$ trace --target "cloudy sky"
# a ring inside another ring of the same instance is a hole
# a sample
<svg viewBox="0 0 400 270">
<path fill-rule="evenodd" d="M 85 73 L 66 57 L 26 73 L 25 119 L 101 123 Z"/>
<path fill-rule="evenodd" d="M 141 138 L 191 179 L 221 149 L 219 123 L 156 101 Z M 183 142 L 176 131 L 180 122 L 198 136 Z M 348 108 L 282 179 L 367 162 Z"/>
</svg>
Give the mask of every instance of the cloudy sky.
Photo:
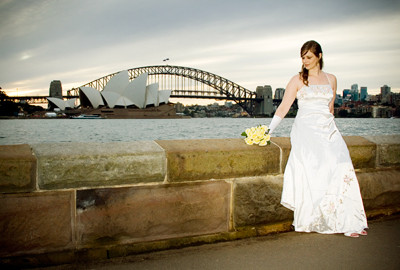
<svg viewBox="0 0 400 270">
<path fill-rule="evenodd" d="M 288 80 L 300 70 L 301 63 L 299 51 L 302 44 L 309 39 L 317 40 L 322 46 L 324 53 L 325 71 L 335 74 L 338 79 L 338 93 L 356 83 L 360 86 L 367 86 L 370 94 L 378 94 L 382 85 L 387 84 L 396 92 L 400 92 L 400 0 L 348 0 L 320 1 L 308 0 L 299 1 L 273 0 L 101 0 L 0 0 L 0 86 L 10 95 L 47 95 L 51 80 L 61 80 L 64 90 L 79 86 L 108 74 L 135 67 L 164 64 L 163 59 L 170 58 L 169 64 L 197 68 L 217 74 L 252 90 L 259 85 L 271 85 L 273 89 L 286 86 Z"/>
</svg>

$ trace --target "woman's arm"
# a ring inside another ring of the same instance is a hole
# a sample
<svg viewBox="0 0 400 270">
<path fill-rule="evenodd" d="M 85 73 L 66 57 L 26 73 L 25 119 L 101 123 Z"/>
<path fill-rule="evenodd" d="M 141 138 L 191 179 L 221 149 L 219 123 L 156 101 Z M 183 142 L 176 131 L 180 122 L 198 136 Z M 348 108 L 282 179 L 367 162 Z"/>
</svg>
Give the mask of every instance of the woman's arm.
<svg viewBox="0 0 400 270">
<path fill-rule="evenodd" d="M 302 84 L 300 80 L 299 75 L 296 75 L 290 80 L 286 88 L 284 96 L 282 101 L 275 113 L 274 116 L 271 121 L 269 126 L 270 132 L 271 135 L 275 129 L 288 112 L 296 97 L 297 93 L 298 90 L 301 84 Z"/>
<path fill-rule="evenodd" d="M 299 89 L 300 83 L 299 75 L 296 75 L 290 80 L 285 90 L 284 96 L 281 103 L 280 104 L 275 113 L 275 115 L 276 115 L 283 119 L 285 117 L 293 103 L 296 97 L 298 89 Z"/>
<path fill-rule="evenodd" d="M 334 104 L 336 96 L 337 86 L 337 80 L 335 76 L 331 74 L 328 74 L 331 84 L 331 85 L 333 92 L 333 97 L 329 104 L 329 109 L 332 114 L 334 114 Z"/>
</svg>

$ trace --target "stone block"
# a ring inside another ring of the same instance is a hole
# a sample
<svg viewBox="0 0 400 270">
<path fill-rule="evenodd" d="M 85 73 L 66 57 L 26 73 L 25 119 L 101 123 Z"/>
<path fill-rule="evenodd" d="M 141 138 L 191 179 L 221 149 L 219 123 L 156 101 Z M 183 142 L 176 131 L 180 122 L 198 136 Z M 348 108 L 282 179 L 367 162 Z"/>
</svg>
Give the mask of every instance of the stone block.
<svg viewBox="0 0 400 270">
<path fill-rule="evenodd" d="M 67 191 L 55 192 L 50 192 L 25 193 L 11 194 L 4 194 L 0 195 L 0 226 L 1 230 L 0 235 L 0 257 L 29 253 L 49 253 L 53 251 L 68 248 L 73 248 L 73 238 L 74 204 L 74 196 L 72 191 Z"/>
<path fill-rule="evenodd" d="M 230 184 L 223 181 L 210 181 L 184 184 L 174 184 L 134 187 L 108 188 L 77 191 L 77 232 L 79 245 L 83 248 L 107 244 L 119 244 L 151 241 L 197 235 L 210 234 L 228 231 L 230 217 L 229 213 L 231 188 Z"/>
<path fill-rule="evenodd" d="M 377 164 L 380 166 L 400 166 L 400 135 L 384 135 L 382 136 L 363 136 L 368 140 L 376 144 L 377 146 Z"/>
<path fill-rule="evenodd" d="M 283 175 L 275 176 L 268 175 L 270 176 L 264 176 L 238 179 L 234 181 L 233 206 L 233 216 L 235 228 L 245 226 L 250 226 L 270 224 L 293 219 L 293 212 L 284 207 L 280 204 L 283 182 Z"/>
<path fill-rule="evenodd" d="M 376 144 L 371 142 L 363 137 L 357 136 L 343 136 L 346 143 L 355 169 L 368 168 L 375 168 L 376 164 Z"/>
<path fill-rule="evenodd" d="M 281 173 L 283 173 L 285 169 L 290 153 L 291 149 L 291 142 L 289 137 L 274 137 L 270 139 L 272 140 L 271 141 L 279 146 L 282 152 L 281 169 Z"/>
<path fill-rule="evenodd" d="M 280 149 L 274 144 L 262 147 L 255 145 L 250 146 L 245 144 L 243 139 L 202 139 L 200 140 L 175 140 L 155 141 L 166 150 L 168 166 L 168 181 L 173 182 L 213 179 L 222 179 L 246 176 L 251 176 L 271 174 L 276 174 L 280 172 Z"/>
<path fill-rule="evenodd" d="M 22 192 L 31 191 L 35 189 L 36 172 L 36 159 L 33 155 L 31 149 L 29 145 L 23 144 L 25 145 L 4 145 L 0 146 L 0 193 Z"/>
<path fill-rule="evenodd" d="M 400 206 L 400 169 L 388 169 L 386 170 L 381 170 L 366 172 L 358 172 L 357 176 L 359 183 L 364 205 L 366 211 L 376 209 L 389 207 L 394 206 Z"/>
<path fill-rule="evenodd" d="M 52 189 L 73 188 L 117 185 L 138 183 L 161 182 L 165 180 L 166 169 L 165 152 L 159 145 L 152 141 L 137 141 L 135 142 L 101 143 L 78 143 L 38 144 L 32 146 L 35 154 L 38 160 L 38 180 L 40 189 Z"/>
</svg>

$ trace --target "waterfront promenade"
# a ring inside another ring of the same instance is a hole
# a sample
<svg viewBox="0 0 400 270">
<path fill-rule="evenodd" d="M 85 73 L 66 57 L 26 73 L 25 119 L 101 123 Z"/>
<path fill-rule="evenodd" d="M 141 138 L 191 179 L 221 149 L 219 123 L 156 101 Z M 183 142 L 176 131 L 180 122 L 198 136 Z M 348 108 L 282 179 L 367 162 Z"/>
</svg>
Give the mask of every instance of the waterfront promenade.
<svg viewBox="0 0 400 270">
<path fill-rule="evenodd" d="M 14 268 L 72 265 L 77 266 L 111 260 L 123 260 L 132 256 L 151 256 L 142 254 L 165 254 L 169 258 L 189 256 L 186 262 L 164 262 L 172 269 L 187 269 L 186 265 L 201 266 L 204 262 L 209 263 L 199 269 L 219 269 L 216 264 L 248 269 L 266 264 L 279 267 L 280 263 L 288 261 L 309 263 L 310 260 L 336 258 L 331 265 L 336 266 L 338 258 L 343 258 L 345 265 L 360 253 L 372 260 L 371 254 L 384 255 L 398 248 L 398 222 L 394 225 L 396 230 L 383 230 L 388 235 L 372 234 L 365 238 L 354 239 L 338 235 L 297 234 L 291 232 L 292 212 L 280 205 L 283 177 L 283 173 L 290 151 L 290 138 L 272 138 L 272 144 L 267 147 L 248 146 L 240 139 L 173 140 L 107 143 L 79 143 L 16 145 L 5 145 L 0 147 L 0 226 L 0 265 L 4 268 Z M 383 136 L 348 136 L 344 138 L 349 150 L 359 183 L 368 220 L 383 216 L 389 216 L 400 212 L 400 135 Z M 204 252 L 197 252 L 195 246 L 204 248 Z M 167 253 L 179 248 L 177 255 Z M 395 244 L 387 247 L 387 238 Z M 243 251 L 235 249 L 246 245 Z"/>
<path fill-rule="evenodd" d="M 62 270 L 71 269 L 116 270 L 133 269 L 137 270 L 144 269 L 148 270 L 157 269 L 173 270 L 186 269 L 211 269 L 228 270 L 245 269 L 249 270 L 256 269 L 362 269 L 400 269 L 400 214 L 369 221 L 369 236 L 354 238 L 345 237 L 341 235 L 324 235 L 313 233 L 301 233 L 291 232 L 227 242 L 169 250 L 165 251 L 136 255 L 88 264 L 73 264 L 41 269 L 53 269 Z"/>
</svg>

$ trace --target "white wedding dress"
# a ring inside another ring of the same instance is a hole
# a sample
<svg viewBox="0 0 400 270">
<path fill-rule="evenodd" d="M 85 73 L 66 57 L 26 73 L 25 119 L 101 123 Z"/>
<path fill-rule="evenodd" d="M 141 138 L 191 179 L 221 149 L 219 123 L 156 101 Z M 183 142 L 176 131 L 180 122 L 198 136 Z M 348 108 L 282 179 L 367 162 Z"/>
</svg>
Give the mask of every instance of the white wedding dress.
<svg viewBox="0 0 400 270">
<path fill-rule="evenodd" d="M 290 134 L 292 147 L 284 175 L 284 180 L 281 204 L 294 211 L 293 225 L 296 231 L 307 232 L 315 232 L 328 234 L 337 233 L 359 233 L 368 226 L 359 187 L 348 149 L 334 121 L 334 116 L 330 113 L 328 104 L 333 97 L 333 92 L 328 79 L 328 85 L 315 85 L 303 86 L 297 93 L 298 105 L 299 109 Z"/>
</svg>

